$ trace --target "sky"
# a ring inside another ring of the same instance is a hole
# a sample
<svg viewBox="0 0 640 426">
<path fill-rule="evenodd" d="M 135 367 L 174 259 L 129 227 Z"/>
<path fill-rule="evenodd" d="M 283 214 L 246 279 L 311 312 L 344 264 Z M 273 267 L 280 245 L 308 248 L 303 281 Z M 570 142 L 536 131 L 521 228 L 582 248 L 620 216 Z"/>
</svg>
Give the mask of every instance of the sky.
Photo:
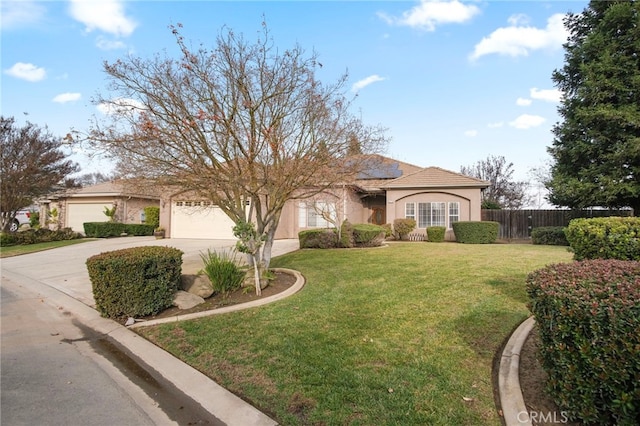
<svg viewBox="0 0 640 426">
<path fill-rule="evenodd" d="M 189 43 L 212 46 L 224 27 L 247 36 L 256 36 L 265 20 L 277 47 L 282 50 L 299 45 L 310 54 L 315 51 L 323 65 L 316 77 L 328 84 L 336 82 L 344 73 L 348 73 L 347 97 L 353 97 L 352 111 L 366 124 L 384 127 L 390 140 L 386 155 L 422 167 L 435 166 L 457 172 L 491 156 L 501 156 L 513 165 L 515 180 L 532 180 L 531 170 L 549 164 L 547 149 L 553 142 L 552 126 L 560 120 L 557 110 L 562 94 L 555 88 L 550 75 L 563 66 L 567 33 L 561 20 L 568 12 L 581 13 L 589 1 L 444 1 L 123 1 L 119 0 L 21 1 L 1 0 L 1 114 L 22 124 L 27 121 L 49 128 L 54 135 L 65 136 L 71 129 L 87 131 L 90 119 L 103 113 L 93 101 L 97 94 L 110 95 L 103 64 L 129 56 L 150 58 L 159 53 L 179 57 L 170 25 L 183 24 L 182 34 Z M 77 152 L 71 157 L 80 163 L 83 172 L 109 171 L 109 164 Z"/>
</svg>

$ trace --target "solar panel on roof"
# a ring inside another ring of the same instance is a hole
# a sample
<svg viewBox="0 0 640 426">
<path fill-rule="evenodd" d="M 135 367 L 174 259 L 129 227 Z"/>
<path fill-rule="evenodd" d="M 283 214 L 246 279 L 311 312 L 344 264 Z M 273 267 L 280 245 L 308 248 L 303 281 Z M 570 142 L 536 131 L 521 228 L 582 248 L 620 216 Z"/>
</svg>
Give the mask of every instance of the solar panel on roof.
<svg viewBox="0 0 640 426">
<path fill-rule="evenodd" d="M 399 163 L 384 163 L 379 161 L 375 161 L 368 165 L 363 171 L 358 174 L 358 179 L 394 179 L 402 176 L 402 172 L 399 168 Z"/>
</svg>

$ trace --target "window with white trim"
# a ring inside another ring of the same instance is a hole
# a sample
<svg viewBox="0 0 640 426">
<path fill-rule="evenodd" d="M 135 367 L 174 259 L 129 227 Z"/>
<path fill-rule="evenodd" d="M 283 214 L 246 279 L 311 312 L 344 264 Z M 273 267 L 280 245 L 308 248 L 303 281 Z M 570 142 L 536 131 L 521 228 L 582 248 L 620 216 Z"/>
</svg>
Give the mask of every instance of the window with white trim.
<svg viewBox="0 0 640 426">
<path fill-rule="evenodd" d="M 460 203 L 458 202 L 450 202 L 449 205 L 449 220 L 448 227 L 451 228 L 453 223 L 458 222 L 460 219 Z"/>
<path fill-rule="evenodd" d="M 405 218 L 410 219 L 414 219 L 415 221 L 415 203 L 406 203 L 405 206 Z"/>
<path fill-rule="evenodd" d="M 302 228 L 306 227 L 313 228 L 327 228 L 335 226 L 330 221 L 336 222 L 337 214 L 335 203 L 317 201 L 306 203 L 303 202 L 299 204 L 299 226 Z"/>
<path fill-rule="evenodd" d="M 418 213 L 417 228 L 426 228 L 430 226 L 446 226 L 445 208 L 446 204 L 445 202 L 428 202 L 424 203 L 418 203 Z"/>
</svg>

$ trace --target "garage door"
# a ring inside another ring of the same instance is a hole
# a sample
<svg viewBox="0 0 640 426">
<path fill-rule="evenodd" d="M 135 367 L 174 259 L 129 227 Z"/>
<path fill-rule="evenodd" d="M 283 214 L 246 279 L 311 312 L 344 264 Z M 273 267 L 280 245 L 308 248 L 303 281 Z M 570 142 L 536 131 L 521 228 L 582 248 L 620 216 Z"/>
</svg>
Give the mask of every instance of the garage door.
<svg viewBox="0 0 640 426">
<path fill-rule="evenodd" d="M 171 238 L 217 239 L 236 239 L 233 235 L 233 230 L 234 222 L 218 207 L 206 202 L 194 201 L 177 201 L 172 203 L 171 230 Z"/>
<path fill-rule="evenodd" d="M 84 233 L 83 223 L 88 222 L 106 222 L 108 219 L 104 213 L 105 207 L 112 208 L 114 204 L 110 203 L 82 203 L 78 204 L 67 204 L 67 226 L 72 228 L 74 231 Z"/>
</svg>

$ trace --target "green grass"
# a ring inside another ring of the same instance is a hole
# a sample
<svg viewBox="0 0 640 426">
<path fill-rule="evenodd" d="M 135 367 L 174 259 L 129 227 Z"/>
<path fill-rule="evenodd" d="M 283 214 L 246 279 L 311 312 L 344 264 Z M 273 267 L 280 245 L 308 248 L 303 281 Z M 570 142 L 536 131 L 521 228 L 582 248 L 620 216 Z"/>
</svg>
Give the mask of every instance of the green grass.
<svg viewBox="0 0 640 426">
<path fill-rule="evenodd" d="M 67 240 L 61 241 L 56 241 L 24 245 L 6 246 L 0 247 L 0 258 L 2 258 L 20 255 L 27 254 L 50 249 L 67 246 L 71 245 L 96 240 L 94 239 L 88 239 Z"/>
<path fill-rule="evenodd" d="M 385 248 L 341 250 L 302 250 L 274 259 L 271 266 L 297 269 L 307 278 L 307 284 L 300 293 L 272 305 L 225 315 L 140 329 L 145 337 L 182 359 L 285 425 L 494 425 L 500 422 L 495 407 L 492 384 L 492 359 L 506 337 L 527 316 L 525 282 L 528 273 L 547 264 L 571 261 L 571 254 L 563 247 L 524 245 L 469 245 L 450 243 L 397 243 Z"/>
</svg>

